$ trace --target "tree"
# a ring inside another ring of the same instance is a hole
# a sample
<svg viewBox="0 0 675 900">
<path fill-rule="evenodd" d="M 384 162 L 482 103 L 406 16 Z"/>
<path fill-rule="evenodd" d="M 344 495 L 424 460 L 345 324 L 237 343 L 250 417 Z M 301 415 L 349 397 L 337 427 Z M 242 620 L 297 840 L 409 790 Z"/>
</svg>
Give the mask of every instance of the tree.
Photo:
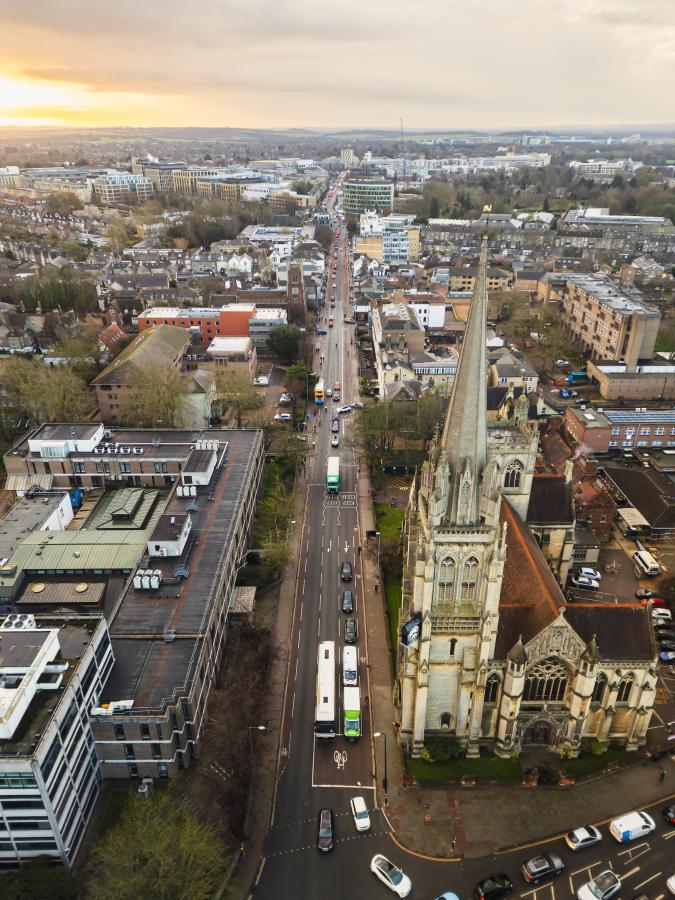
<svg viewBox="0 0 675 900">
<path fill-rule="evenodd" d="M 199 280 L 198 285 L 201 291 L 203 305 L 209 306 L 213 295 L 223 291 L 224 287 L 224 283 L 221 277 L 215 276 L 207 276 Z"/>
<path fill-rule="evenodd" d="M 438 218 L 440 214 L 440 205 L 438 197 L 432 197 L 429 210 L 429 218 Z"/>
<path fill-rule="evenodd" d="M 333 234 L 329 225 L 322 224 L 317 226 L 314 234 L 315 240 L 319 242 L 326 253 L 331 246 Z"/>
<path fill-rule="evenodd" d="M 174 900 L 210 900 L 226 875 L 233 842 L 205 819 L 194 814 L 169 789 L 162 792 L 155 791 L 149 800 L 141 801 L 130 795 L 119 823 L 112 827 L 95 845 L 88 868 L 89 875 L 88 894 L 94 900 L 108 900 L 111 896 L 123 900 L 135 900 L 139 897 L 170 898 Z"/>
<path fill-rule="evenodd" d="M 70 216 L 74 210 L 79 210 L 83 208 L 83 204 L 79 197 L 73 192 L 58 192 L 49 195 L 46 202 L 46 211 L 49 213 L 64 216 Z"/>
<path fill-rule="evenodd" d="M 67 336 L 61 339 L 55 349 L 54 355 L 65 358 L 74 372 L 85 381 L 89 382 L 97 372 L 97 363 L 100 353 L 98 343 L 98 336 L 95 330 L 88 329 L 73 337 Z"/>
<path fill-rule="evenodd" d="M 236 413 L 237 429 L 242 427 L 242 413 L 262 408 L 263 402 L 262 397 L 252 386 L 248 378 L 235 371 L 217 375 L 216 380 L 216 390 L 218 397 L 222 402 L 223 406 L 231 408 Z"/>
<path fill-rule="evenodd" d="M 172 428 L 180 425 L 183 412 L 188 400 L 188 390 L 186 381 L 174 366 L 147 365 L 139 372 L 136 382 L 122 408 L 118 418 L 121 423 L 129 426 L 145 428 L 154 427 Z"/>
<path fill-rule="evenodd" d="M 68 365 L 49 367 L 41 359 L 23 359 L 15 356 L 3 365 L 0 375 L 0 381 L 5 391 L 10 404 L 16 409 L 20 416 L 35 422 L 74 422 L 86 420 L 95 410 L 95 405 L 84 380 Z"/>
<path fill-rule="evenodd" d="M 293 182 L 292 187 L 296 194 L 303 195 L 307 195 L 311 193 L 312 189 L 312 185 L 311 181 L 305 180 L 300 180 Z"/>
<path fill-rule="evenodd" d="M 38 857 L 24 862 L 18 871 L 8 872 L 3 875 L 3 900 L 77 900 L 79 891 L 73 873 L 60 866 L 55 866 L 52 860 Z"/>
<path fill-rule="evenodd" d="M 19 298 L 26 311 L 33 312 L 40 308 L 43 313 L 58 308 L 62 310 L 72 309 L 81 317 L 98 309 L 97 297 L 95 287 L 91 281 L 82 278 L 67 269 L 59 274 L 43 276 L 29 279 L 20 291 Z"/>
<path fill-rule="evenodd" d="M 131 245 L 131 241 L 126 230 L 122 225 L 115 223 L 111 223 L 105 230 L 105 236 L 110 247 L 116 253 L 121 253 L 123 249 Z"/>
<path fill-rule="evenodd" d="M 298 327 L 294 325 L 286 325 L 273 329 L 267 339 L 267 345 L 273 352 L 289 364 L 297 360 L 299 356 L 300 348 L 300 342 L 302 333 Z"/>
</svg>

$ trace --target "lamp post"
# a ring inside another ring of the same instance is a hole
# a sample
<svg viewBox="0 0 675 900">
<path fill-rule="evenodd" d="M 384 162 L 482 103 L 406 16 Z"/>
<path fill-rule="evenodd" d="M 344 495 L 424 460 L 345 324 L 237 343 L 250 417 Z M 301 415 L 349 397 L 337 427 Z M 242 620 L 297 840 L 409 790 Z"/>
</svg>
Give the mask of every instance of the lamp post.
<svg viewBox="0 0 675 900">
<path fill-rule="evenodd" d="M 388 790 L 387 767 L 387 738 L 385 733 L 381 732 L 374 732 L 374 738 L 383 737 L 384 739 L 384 775 L 382 781 L 382 786 L 384 793 L 384 805 L 386 806 L 388 802 Z"/>
<path fill-rule="evenodd" d="M 248 726 L 249 734 L 250 749 L 251 759 L 251 764 L 253 767 L 253 744 L 252 731 L 255 730 L 262 732 L 266 731 L 267 729 L 265 725 L 260 725 L 256 726 Z"/>
<path fill-rule="evenodd" d="M 377 541 L 377 561 L 378 579 L 380 574 L 380 546 L 381 534 L 378 530 L 376 533 Z"/>
</svg>

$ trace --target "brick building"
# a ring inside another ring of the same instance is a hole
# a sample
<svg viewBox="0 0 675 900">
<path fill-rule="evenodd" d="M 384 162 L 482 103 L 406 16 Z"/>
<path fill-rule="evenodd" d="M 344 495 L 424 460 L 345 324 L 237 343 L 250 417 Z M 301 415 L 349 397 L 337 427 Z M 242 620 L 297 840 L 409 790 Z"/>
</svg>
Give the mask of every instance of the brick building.
<svg viewBox="0 0 675 900">
<path fill-rule="evenodd" d="M 637 408 L 632 410 L 628 409 L 601 409 L 568 407 L 565 412 L 563 427 L 567 437 L 583 447 L 587 453 L 604 453 L 635 448 L 675 447 L 675 410 Z"/>
</svg>

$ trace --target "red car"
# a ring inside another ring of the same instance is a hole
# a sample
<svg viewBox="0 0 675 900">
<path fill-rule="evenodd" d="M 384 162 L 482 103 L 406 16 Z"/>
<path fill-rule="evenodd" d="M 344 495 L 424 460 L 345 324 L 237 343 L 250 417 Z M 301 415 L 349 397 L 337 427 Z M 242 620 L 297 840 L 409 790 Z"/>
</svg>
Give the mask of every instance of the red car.
<svg viewBox="0 0 675 900">
<path fill-rule="evenodd" d="M 662 598 L 656 597 L 650 598 L 652 599 L 645 598 L 640 601 L 641 605 L 645 605 L 649 603 L 652 603 L 654 607 L 663 608 L 669 608 L 668 602 Z"/>
</svg>

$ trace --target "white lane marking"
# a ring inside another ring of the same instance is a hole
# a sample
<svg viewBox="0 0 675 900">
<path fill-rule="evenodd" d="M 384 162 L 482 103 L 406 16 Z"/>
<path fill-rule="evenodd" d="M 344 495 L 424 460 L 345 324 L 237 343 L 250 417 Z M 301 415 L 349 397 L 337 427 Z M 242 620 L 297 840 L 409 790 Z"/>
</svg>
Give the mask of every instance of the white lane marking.
<svg viewBox="0 0 675 900">
<path fill-rule="evenodd" d="M 306 587 L 306 579 L 304 578 L 303 577 L 302 592 L 304 594 Z"/>
<path fill-rule="evenodd" d="M 304 603 L 301 603 L 300 610 L 300 617 L 299 621 L 302 622 L 303 615 L 303 611 Z"/>
<path fill-rule="evenodd" d="M 297 679 L 298 666 L 299 660 L 299 656 L 296 656 L 295 675 L 296 681 Z"/>
<path fill-rule="evenodd" d="M 291 718 L 295 717 L 294 716 L 295 696 L 296 696 L 294 691 L 293 696 L 292 703 Z"/>
<path fill-rule="evenodd" d="M 622 874 L 621 877 L 622 880 L 632 876 L 641 870 L 641 866 L 635 866 L 634 868 Z"/>
<path fill-rule="evenodd" d="M 320 591 L 319 596 L 319 600 L 318 607 L 319 611 L 321 608 L 322 598 L 322 594 Z"/>
<path fill-rule="evenodd" d="M 638 890 L 651 881 L 659 877 L 663 873 L 659 872 L 646 879 L 642 882 L 634 886 L 633 890 L 636 891 Z"/>
<path fill-rule="evenodd" d="M 628 858 L 622 861 L 624 865 L 628 865 L 638 858 L 651 850 L 650 844 L 646 842 L 643 842 L 618 853 L 617 856 L 627 856 Z"/>
</svg>

